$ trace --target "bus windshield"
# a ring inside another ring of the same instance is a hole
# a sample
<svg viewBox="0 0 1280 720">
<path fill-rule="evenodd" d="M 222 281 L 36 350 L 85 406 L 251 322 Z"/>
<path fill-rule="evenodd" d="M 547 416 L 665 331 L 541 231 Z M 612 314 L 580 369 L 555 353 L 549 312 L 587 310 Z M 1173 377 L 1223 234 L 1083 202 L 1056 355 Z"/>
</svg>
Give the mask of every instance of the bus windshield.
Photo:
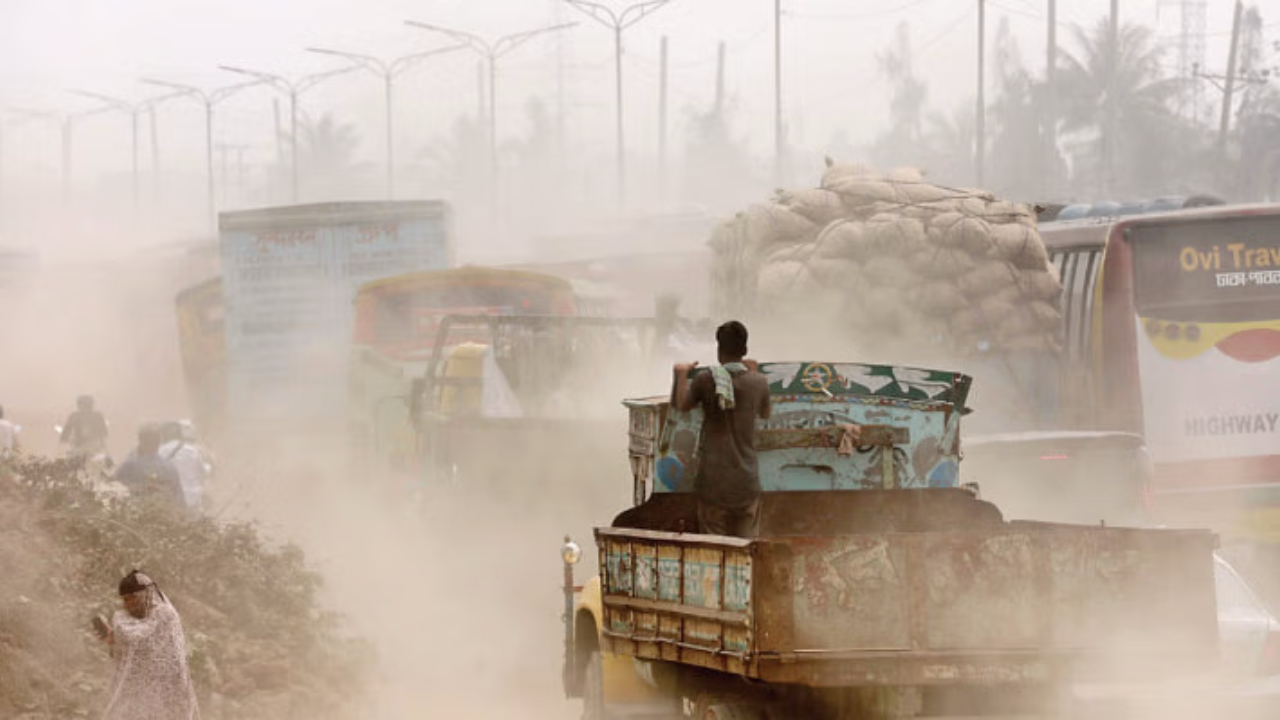
<svg viewBox="0 0 1280 720">
<path fill-rule="evenodd" d="M 460 271 L 449 271 L 404 280 L 394 285 L 371 288 L 360 293 L 356 301 L 357 308 L 355 334 L 357 342 L 368 345 L 391 357 L 402 359 L 424 359 L 430 352 L 442 320 L 450 315 L 576 315 L 572 290 L 568 283 L 553 277 L 496 271 L 483 273 L 471 268 Z M 455 330 L 449 337 L 449 342 L 488 342 L 488 338 Z"/>
<path fill-rule="evenodd" d="M 1134 227 L 1130 232 L 1134 257 L 1135 300 L 1141 317 L 1171 322 L 1234 323 L 1275 320 L 1280 299 L 1280 217 L 1246 217 L 1232 219 Z"/>
</svg>

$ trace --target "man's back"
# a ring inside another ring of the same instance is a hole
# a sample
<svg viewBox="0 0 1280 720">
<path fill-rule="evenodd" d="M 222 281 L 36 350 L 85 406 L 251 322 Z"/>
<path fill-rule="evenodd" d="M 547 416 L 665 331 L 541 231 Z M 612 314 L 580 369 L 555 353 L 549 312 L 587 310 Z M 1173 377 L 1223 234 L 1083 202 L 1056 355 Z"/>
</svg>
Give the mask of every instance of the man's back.
<svg viewBox="0 0 1280 720">
<path fill-rule="evenodd" d="M 188 506 L 194 508 L 199 507 L 201 500 L 203 486 L 208 474 L 204 456 L 198 447 L 181 440 L 173 440 L 160 447 L 159 456 L 171 462 L 177 470 Z"/>
<path fill-rule="evenodd" d="M 100 445 L 104 443 L 107 435 L 107 428 L 104 416 L 96 410 L 76 410 L 69 417 L 63 430 L 62 439 L 78 448 Z"/>
<path fill-rule="evenodd" d="M 114 479 L 129 488 L 131 494 L 138 495 L 151 494 L 178 507 L 184 507 L 186 503 L 178 471 L 173 463 L 156 454 L 139 454 L 135 453 L 125 460 L 116 471 Z"/>
<path fill-rule="evenodd" d="M 722 409 L 716 392 L 715 381 L 710 371 L 694 376 L 690 386 L 690 399 L 703 409 L 704 418 L 700 465 L 695 489 L 701 499 L 719 505 L 732 506 L 752 502 L 759 494 L 760 488 L 755 440 L 755 419 L 769 415 L 769 383 L 763 374 L 752 371 L 732 373 L 734 408 Z"/>
</svg>

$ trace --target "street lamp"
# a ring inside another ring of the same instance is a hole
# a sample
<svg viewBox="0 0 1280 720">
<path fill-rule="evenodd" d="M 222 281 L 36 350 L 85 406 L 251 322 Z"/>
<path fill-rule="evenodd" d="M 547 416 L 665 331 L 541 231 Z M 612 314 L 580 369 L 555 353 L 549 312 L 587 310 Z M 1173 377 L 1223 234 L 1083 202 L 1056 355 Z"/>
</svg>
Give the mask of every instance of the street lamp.
<svg viewBox="0 0 1280 720">
<path fill-rule="evenodd" d="M 489 134 L 490 154 L 493 191 L 496 196 L 498 169 L 496 107 L 496 61 L 536 36 L 572 27 L 577 23 L 564 23 L 523 32 L 508 34 L 491 41 L 471 33 L 407 19 L 406 24 L 415 27 L 443 34 L 461 43 L 487 59 L 489 74 Z"/>
<path fill-rule="evenodd" d="M 394 78 L 420 61 L 432 56 L 463 49 L 467 45 L 457 45 L 411 54 L 386 61 L 373 56 L 325 48 L 309 47 L 306 51 L 345 58 L 381 77 L 384 83 L 386 150 L 386 190 L 388 199 L 394 199 L 395 193 L 393 131 L 393 84 Z"/>
<path fill-rule="evenodd" d="M 569 4 L 613 31 L 615 43 L 616 127 L 617 180 L 619 204 L 625 203 L 626 194 L 625 177 L 625 156 L 623 110 L 624 104 L 622 66 L 623 32 L 672 0 L 647 0 L 630 5 L 618 12 L 604 5 L 586 0 L 564 0 Z"/>
<path fill-rule="evenodd" d="M 55 115 L 49 112 L 5 106 L 0 108 L 0 210 L 3 209 L 6 184 L 4 166 L 5 155 L 6 115 L 15 116 L 23 120 L 42 119 L 56 119 Z"/>
<path fill-rule="evenodd" d="M 114 109 L 129 115 L 131 119 L 132 149 L 132 212 L 136 221 L 139 207 L 139 180 L 138 131 L 139 117 L 159 103 L 182 94 L 175 92 L 135 102 L 95 92 L 80 90 L 72 90 L 73 93 L 105 103 L 103 109 Z"/>
<path fill-rule="evenodd" d="M 299 199 L 298 163 L 297 106 L 298 96 L 326 79 L 354 71 L 361 67 L 356 65 L 303 76 L 291 81 L 279 75 L 233 66 L 220 65 L 219 69 L 255 78 L 260 82 L 270 85 L 288 96 L 290 101 L 291 149 L 291 192 L 292 202 L 297 203 Z"/>
<path fill-rule="evenodd" d="M 213 152 L 213 126 L 214 106 L 241 90 L 262 84 L 260 79 L 207 91 L 197 87 L 155 79 L 144 78 L 142 82 L 174 90 L 178 94 L 198 99 L 204 105 L 205 117 L 207 188 L 207 212 L 211 229 L 216 231 L 217 225 Z"/>
</svg>

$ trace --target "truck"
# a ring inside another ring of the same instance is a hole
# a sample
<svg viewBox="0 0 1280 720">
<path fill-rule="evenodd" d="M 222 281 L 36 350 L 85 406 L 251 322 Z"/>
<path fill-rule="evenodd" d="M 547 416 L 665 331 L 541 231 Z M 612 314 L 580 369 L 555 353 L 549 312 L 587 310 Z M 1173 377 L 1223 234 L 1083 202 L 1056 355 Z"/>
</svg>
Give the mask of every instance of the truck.
<svg viewBox="0 0 1280 720">
<path fill-rule="evenodd" d="M 960 486 L 961 428 L 973 379 L 963 373 L 896 366 L 805 361 L 760 364 L 769 382 L 773 413 L 756 424 L 761 504 L 761 533 L 752 539 L 699 534 L 692 481 L 698 475 L 701 410 L 675 411 L 664 396 L 627 400 L 633 504 L 594 532 L 598 575 L 578 586 L 573 569 L 584 553 L 568 536 L 561 552 L 564 562 L 564 692 L 583 701 L 585 719 L 646 715 L 655 717 L 829 719 L 1018 715 L 1068 717 L 1077 682 L 1138 683 L 1198 670 L 1215 656 L 1218 638 L 1214 578 L 1215 534 L 1197 529 L 1154 529 L 1007 520 L 998 507 Z"/>
<path fill-rule="evenodd" d="M 677 318 L 670 303 L 646 317 L 584 315 L 580 287 L 564 277 L 540 272 L 468 265 L 460 268 L 404 274 L 367 283 L 356 292 L 349 381 L 349 434 L 361 468 L 378 470 L 396 486 L 429 493 L 451 486 L 498 492 L 506 499 L 534 499 L 549 486 L 580 498 L 592 490 L 581 480 L 582 470 L 626 462 L 621 453 L 608 450 L 623 441 L 626 418 L 607 397 L 657 372 L 670 335 L 688 330 L 691 321 Z M 576 439 L 584 447 L 570 460 L 558 451 Z M 538 478 L 537 483 L 519 481 L 515 478 Z"/>
<path fill-rule="evenodd" d="M 222 213 L 219 217 L 218 263 L 220 272 L 178 293 L 174 301 L 187 398 L 204 437 L 221 441 L 231 429 L 277 428 L 282 419 L 343 418 L 347 369 L 355 290 L 364 283 L 408 271 L 444 268 L 454 264 L 449 205 L 433 201 L 327 203 L 274 207 Z"/>
</svg>

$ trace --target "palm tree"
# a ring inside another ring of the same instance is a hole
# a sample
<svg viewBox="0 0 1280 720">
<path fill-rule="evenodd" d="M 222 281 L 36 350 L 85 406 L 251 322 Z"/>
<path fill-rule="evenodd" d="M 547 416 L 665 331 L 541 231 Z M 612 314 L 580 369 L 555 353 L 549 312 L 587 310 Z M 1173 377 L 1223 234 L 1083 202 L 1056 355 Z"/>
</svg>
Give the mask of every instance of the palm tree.
<svg viewBox="0 0 1280 720">
<path fill-rule="evenodd" d="M 992 130 L 989 148 L 990 188 L 999 194 L 1027 201 L 1048 200 L 1057 189 L 1058 180 L 1064 173 L 1063 161 L 1057 149 L 1049 146 L 1050 137 L 1046 130 L 1051 120 L 1046 112 L 1047 86 L 1043 81 L 1034 77 L 1023 62 L 1020 49 L 1005 17 L 1000 23 L 995 40 L 995 78 L 998 90 L 987 110 Z"/>
<path fill-rule="evenodd" d="M 891 166 L 913 163 L 920 164 L 927 154 L 922 146 L 924 111 L 928 87 L 915 71 L 912 60 L 913 56 L 910 39 L 910 25 L 903 21 L 897 27 L 894 38 L 889 47 L 876 55 L 880 72 L 892 86 L 892 93 L 889 108 L 889 129 L 874 142 L 871 151 L 871 159 L 880 165 Z"/>
<path fill-rule="evenodd" d="M 376 196 L 377 179 L 374 175 L 375 167 L 371 162 L 358 162 L 357 153 L 360 142 L 358 133 L 353 125 L 337 121 L 332 115 L 325 113 L 317 121 L 305 120 L 300 125 L 299 150 L 299 164 L 306 195 L 310 200 L 340 200 Z"/>
<path fill-rule="evenodd" d="M 1116 193 L 1149 194 L 1166 190 L 1169 179 L 1178 177 L 1178 159 L 1200 141 L 1193 129 L 1173 112 L 1173 104 L 1185 80 L 1165 77 L 1160 66 L 1162 53 L 1148 27 L 1130 24 L 1121 26 L 1113 44 L 1110 17 L 1103 17 L 1089 30 L 1075 28 L 1076 54 L 1064 51 L 1059 55 L 1060 120 L 1063 132 L 1077 134 L 1087 150 L 1077 163 L 1087 177 L 1093 175 L 1090 185 L 1104 196 Z M 1084 190 L 1077 182 L 1077 191 Z"/>
</svg>

